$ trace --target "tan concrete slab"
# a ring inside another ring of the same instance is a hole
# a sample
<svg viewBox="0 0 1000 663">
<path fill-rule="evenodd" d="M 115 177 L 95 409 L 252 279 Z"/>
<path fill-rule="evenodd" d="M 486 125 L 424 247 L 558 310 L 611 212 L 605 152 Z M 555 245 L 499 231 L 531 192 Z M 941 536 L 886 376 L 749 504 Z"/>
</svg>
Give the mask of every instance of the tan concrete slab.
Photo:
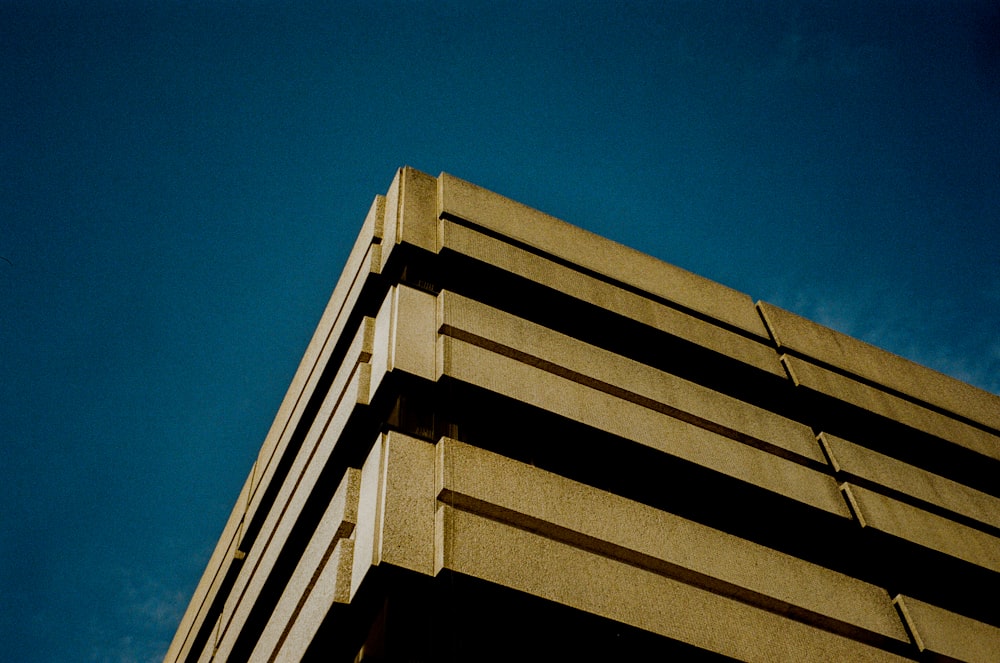
<svg viewBox="0 0 1000 663">
<path fill-rule="evenodd" d="M 349 604 L 350 576 L 354 541 L 349 539 L 338 539 L 334 547 L 329 561 L 324 565 L 312 591 L 294 620 L 288 625 L 288 629 L 276 648 L 269 651 L 267 647 L 261 647 L 259 654 L 256 648 L 250 658 L 250 662 L 301 661 L 320 628 L 327 615 L 335 604 Z"/>
<path fill-rule="evenodd" d="M 395 303 L 395 287 L 391 287 L 385 298 L 384 298 L 374 319 L 373 342 L 373 352 L 369 362 L 371 366 L 371 394 L 377 393 L 379 387 L 387 372 L 391 370 L 392 355 L 391 351 L 394 325 Z"/>
<path fill-rule="evenodd" d="M 755 340 L 620 287 L 444 219 L 441 225 L 443 247 L 560 291 L 566 294 L 720 353 L 784 379 L 785 374 L 770 344 L 770 340 L 760 336 Z"/>
<path fill-rule="evenodd" d="M 299 371 L 306 375 L 304 387 L 293 386 L 288 392 L 282 406 L 284 412 L 291 411 L 286 418 L 283 414 L 276 418 L 258 456 L 258 475 L 262 478 L 253 492 L 257 493 L 261 485 L 266 485 L 273 473 L 275 464 L 287 446 L 288 440 L 300 422 L 303 411 L 314 392 L 320 377 L 344 331 L 351 312 L 357 303 L 364 285 L 370 275 L 378 273 L 380 245 L 372 244 L 362 259 L 359 270 L 347 280 L 346 292 L 338 293 L 336 289 L 321 323 L 324 330 L 328 328 L 328 332 L 316 331 L 308 362 L 304 359 Z M 314 362 L 315 345 L 321 345 L 318 357 Z M 318 338 L 325 339 L 320 344 Z M 301 379 L 294 385 L 303 383 Z"/>
<path fill-rule="evenodd" d="M 549 215 L 445 173 L 438 176 L 440 213 L 444 217 L 457 217 L 584 268 L 665 299 L 763 338 L 767 337 L 767 332 L 747 295 L 567 223 Z"/>
<path fill-rule="evenodd" d="M 428 379 L 434 379 L 436 367 L 437 301 L 434 295 L 401 284 L 395 288 L 395 321 L 392 347 L 392 368 Z"/>
<path fill-rule="evenodd" d="M 359 362 L 339 399 L 330 398 L 337 403 L 328 419 L 317 417 L 317 421 L 304 442 L 275 500 L 276 507 L 269 511 L 253 549 L 248 553 L 241 571 L 226 602 L 222 615 L 218 648 L 221 660 L 225 660 L 276 562 L 308 498 L 312 494 L 320 475 L 336 445 L 350 415 L 358 404 L 367 404 L 368 394 L 369 365 Z"/>
<path fill-rule="evenodd" d="M 894 599 L 920 651 L 964 663 L 997 663 L 1000 659 L 1000 629 L 907 596 L 899 595 Z"/>
<path fill-rule="evenodd" d="M 899 422 L 993 459 L 1000 460 L 1000 438 L 985 431 L 829 370 L 797 357 L 784 354 L 783 359 L 796 385 L 846 402 L 873 413 Z"/>
<path fill-rule="evenodd" d="M 773 305 L 759 301 L 758 306 L 779 347 L 836 367 L 897 392 L 904 394 L 1000 431 L 1000 397 L 851 337 L 818 324 Z"/>
<path fill-rule="evenodd" d="M 445 437 L 438 444 L 438 495 L 442 502 L 617 559 L 782 614 L 788 614 L 825 629 L 879 645 L 908 643 L 908 637 L 884 589 L 686 519 Z"/>
<path fill-rule="evenodd" d="M 379 436 L 362 467 L 359 500 L 359 522 L 354 535 L 355 545 L 351 576 L 350 598 L 354 596 L 370 569 L 384 562 L 432 576 L 435 572 L 435 469 L 436 457 L 434 446 L 426 442 L 394 431 Z"/>
<path fill-rule="evenodd" d="M 436 376 L 437 301 L 434 295 L 401 284 L 390 288 L 380 307 L 375 319 L 374 343 L 375 349 L 371 360 L 372 370 L 372 393 L 376 393 L 387 372 L 397 370 L 433 380 Z"/>
<path fill-rule="evenodd" d="M 308 641 L 300 637 L 292 643 L 307 646 L 326 613 L 331 603 L 339 598 L 341 602 L 347 602 L 350 566 L 345 569 L 337 568 L 344 561 L 342 540 L 351 535 L 357 522 L 357 512 L 360 482 L 360 470 L 348 468 L 299 561 L 261 634 L 250 660 L 275 660 L 290 632 L 302 634 L 304 624 L 299 624 L 298 619 L 308 620 L 314 628 L 308 630 Z M 311 596 L 314 591 L 326 594 L 318 600 Z M 327 568 L 328 564 L 332 565 L 333 576 Z M 353 549 L 353 540 L 346 544 Z"/>
<path fill-rule="evenodd" d="M 569 379 L 724 435 L 814 465 L 826 465 L 826 461 L 810 428 L 779 415 L 654 368 L 581 341 L 452 292 L 442 291 L 438 297 L 441 333 L 479 345 L 497 353 L 520 357 L 522 361 L 535 364 Z"/>
<path fill-rule="evenodd" d="M 332 415 L 337 404 L 349 382 L 354 376 L 355 366 L 368 362 L 372 356 L 375 340 L 375 320 L 366 316 L 361 321 L 353 339 L 314 418 L 313 422 L 299 450 L 314 448 L 325 424 Z M 265 456 L 266 449 L 261 450 L 258 461 L 258 467 L 263 467 L 263 471 L 258 471 L 254 492 L 249 497 L 246 508 L 247 518 L 252 518 L 258 511 L 266 488 L 272 480 L 277 466 L 278 450 L 283 451 L 288 442 L 288 437 L 295 428 L 291 426 L 284 431 L 279 449 L 275 449 L 271 456 Z M 366 368 L 367 375 L 364 379 L 369 382 L 364 387 L 366 403 L 370 387 L 370 368 Z M 295 414 L 296 419 L 300 418 L 306 400 L 301 400 Z M 310 391 L 315 390 L 315 380 L 309 386 Z M 319 371 L 315 371 L 315 378 L 318 379 Z M 326 355 L 324 362 L 330 358 Z"/>
<path fill-rule="evenodd" d="M 850 483 L 846 483 L 841 486 L 861 525 L 884 532 L 932 550 L 960 559 L 1000 574 L 1000 538 L 958 523 L 943 517 Z"/>
<path fill-rule="evenodd" d="M 372 566 L 378 563 L 378 552 L 380 546 L 382 502 L 384 475 L 384 450 L 386 442 L 386 435 L 381 433 L 374 443 L 361 469 L 361 480 L 359 492 L 358 521 L 353 537 L 355 542 L 353 555 L 349 598 L 353 599 L 362 581 Z"/>
<path fill-rule="evenodd" d="M 443 374 L 541 408 L 708 468 L 802 503 L 846 518 L 850 515 L 832 477 L 696 426 L 580 384 L 530 365 L 453 338 L 440 337 L 440 369 Z"/>
<path fill-rule="evenodd" d="M 821 433 L 819 437 L 831 459 L 832 465 L 842 478 L 852 481 L 870 482 L 929 504 L 961 515 L 1000 530 L 1000 499 L 922 469 L 827 433 Z"/>
<path fill-rule="evenodd" d="M 409 167 L 404 167 L 398 170 L 386 194 L 385 233 L 384 249 L 381 255 L 381 267 L 385 266 L 395 245 L 402 243 L 410 244 L 436 253 L 438 246 L 438 230 L 437 226 L 438 210 L 438 184 L 436 178 Z"/>
<path fill-rule="evenodd" d="M 442 505 L 445 548 L 443 555 L 446 568 L 610 619 L 740 660 L 756 662 L 902 661 L 906 659 L 877 648 L 626 563 L 467 512 Z"/>
<path fill-rule="evenodd" d="M 436 508 L 435 477 L 436 456 L 435 445 L 391 430 L 387 436 L 384 451 L 384 474 L 382 506 L 381 533 L 378 542 L 380 548 L 377 555 L 379 563 L 386 563 L 430 575 L 434 574 L 434 523 Z"/>
</svg>

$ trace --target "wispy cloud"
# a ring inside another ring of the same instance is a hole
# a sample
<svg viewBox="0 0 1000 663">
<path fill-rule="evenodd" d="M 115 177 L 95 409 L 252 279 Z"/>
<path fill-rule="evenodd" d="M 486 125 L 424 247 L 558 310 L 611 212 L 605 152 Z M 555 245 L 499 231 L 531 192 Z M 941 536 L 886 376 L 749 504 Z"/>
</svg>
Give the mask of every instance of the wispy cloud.
<svg viewBox="0 0 1000 663">
<path fill-rule="evenodd" d="M 179 622 L 187 603 L 187 596 L 180 588 L 170 586 L 164 581 L 145 572 L 131 569 L 123 569 L 119 572 L 120 586 L 118 593 L 120 602 L 115 611 L 121 625 L 113 635 L 102 629 L 95 629 L 92 634 L 92 647 L 89 660 L 95 663 L 149 663 L 162 661 L 174 630 Z"/>
<path fill-rule="evenodd" d="M 816 322 L 993 393 L 1000 394 L 1000 339 L 972 334 L 943 343 L 941 334 L 928 332 L 936 323 L 929 307 L 917 307 L 907 300 L 905 293 L 892 293 L 882 290 L 845 293 L 794 290 L 772 293 L 766 300 Z"/>
</svg>

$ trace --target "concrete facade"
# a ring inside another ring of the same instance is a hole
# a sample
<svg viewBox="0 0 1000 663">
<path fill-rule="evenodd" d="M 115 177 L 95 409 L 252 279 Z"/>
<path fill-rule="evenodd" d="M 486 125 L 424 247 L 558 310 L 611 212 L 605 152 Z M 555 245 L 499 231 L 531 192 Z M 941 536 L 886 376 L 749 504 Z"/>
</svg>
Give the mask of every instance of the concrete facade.
<svg viewBox="0 0 1000 663">
<path fill-rule="evenodd" d="M 249 661 L 689 660 L 694 661 L 1000 661 L 1000 398 L 452 177 L 403 169 L 371 206 L 349 259 L 165 659 L 170 662 Z"/>
</svg>

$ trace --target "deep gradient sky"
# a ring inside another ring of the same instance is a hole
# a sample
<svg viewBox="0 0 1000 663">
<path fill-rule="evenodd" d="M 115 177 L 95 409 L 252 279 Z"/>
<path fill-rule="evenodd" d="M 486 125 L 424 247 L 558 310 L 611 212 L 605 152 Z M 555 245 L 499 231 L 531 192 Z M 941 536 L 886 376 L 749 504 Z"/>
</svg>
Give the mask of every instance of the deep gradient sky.
<svg viewBox="0 0 1000 663">
<path fill-rule="evenodd" d="M 1000 394 L 1000 5 L 996 2 L 898 0 L 894 2 L 462 2 L 332 3 L 0 0 L 0 633 L 0 661 L 153 661 L 161 658 L 287 387 L 374 195 L 383 192 L 401 164 L 457 176 Z"/>
</svg>

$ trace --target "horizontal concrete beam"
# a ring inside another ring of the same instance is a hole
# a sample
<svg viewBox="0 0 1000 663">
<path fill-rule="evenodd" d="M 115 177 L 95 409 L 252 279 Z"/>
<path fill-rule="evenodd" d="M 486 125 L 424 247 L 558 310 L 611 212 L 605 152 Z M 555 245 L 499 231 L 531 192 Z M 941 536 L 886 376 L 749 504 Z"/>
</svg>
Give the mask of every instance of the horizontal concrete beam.
<svg viewBox="0 0 1000 663">
<path fill-rule="evenodd" d="M 494 520 L 447 506 L 441 506 L 444 566 L 448 569 L 613 620 L 742 661 L 857 662 L 911 660 L 858 641 L 630 564 Z"/>
<path fill-rule="evenodd" d="M 1000 538 L 996 537 L 911 505 L 854 484 L 844 483 L 842 489 L 858 521 L 861 525 L 893 536 L 934 551 L 954 557 L 1000 574 Z"/>
<path fill-rule="evenodd" d="M 438 444 L 438 498 L 442 503 L 486 516 L 710 590 L 851 637 L 898 650 L 909 640 L 885 590 L 873 585 L 715 529 L 445 437 Z"/>
<path fill-rule="evenodd" d="M 1000 432 L 1000 397 L 851 337 L 770 304 L 758 302 L 761 314 L 779 348 L 834 367 L 886 388 L 994 429 Z"/>
<path fill-rule="evenodd" d="M 926 504 L 979 522 L 996 530 L 1000 530 L 1000 499 L 922 469 L 827 433 L 820 433 L 819 440 L 826 450 L 835 471 L 841 479 L 868 484 L 869 488 L 879 491 L 873 484 L 888 490 L 890 494 L 903 495 Z"/>
<path fill-rule="evenodd" d="M 513 240 L 518 243 L 621 283 L 639 289 L 758 336 L 766 337 L 766 332 L 750 298 L 742 293 L 560 220 L 505 197 L 442 172 L 439 178 L 439 212 L 442 218 L 457 218 Z"/>
<path fill-rule="evenodd" d="M 256 484 L 254 492 L 269 481 L 274 468 L 286 449 L 290 439 L 300 423 L 303 412 L 313 396 L 321 376 L 329 363 L 333 351 L 344 333 L 351 314 L 370 275 L 377 274 L 380 246 L 373 243 L 363 257 L 358 270 L 347 283 L 346 293 L 335 292 L 321 322 L 322 332 L 318 329 L 297 374 L 298 378 L 293 382 L 258 456 L 258 475 L 260 479 Z"/>
<path fill-rule="evenodd" d="M 909 401 L 797 357 L 784 354 L 783 359 L 796 386 L 846 402 L 861 409 L 929 434 L 995 460 L 1000 460 L 1000 437 Z"/>
<path fill-rule="evenodd" d="M 316 579 L 316 590 L 310 593 L 300 612 L 277 649 L 273 650 L 266 659 L 257 656 L 255 651 L 249 660 L 253 663 L 266 660 L 270 663 L 277 661 L 301 661 L 327 616 L 338 605 L 349 604 L 350 588 L 354 541 L 350 539 L 338 539 L 334 547 L 331 556 Z"/>
<path fill-rule="evenodd" d="M 897 595 L 894 600 L 920 651 L 940 657 L 944 660 L 966 663 L 996 663 L 1000 658 L 1000 629 L 907 596 Z"/>
<path fill-rule="evenodd" d="M 603 308 L 668 334 L 714 351 L 784 379 L 785 374 L 766 334 L 752 328 L 744 331 L 753 334 L 751 338 L 727 328 L 590 275 L 572 267 L 532 253 L 448 220 L 441 221 L 442 247 L 559 291 L 577 299 Z"/>
<path fill-rule="evenodd" d="M 398 170 L 386 194 L 384 234 L 385 237 L 380 266 L 385 267 L 396 245 L 404 243 L 433 252 L 437 252 L 438 240 L 437 220 L 438 216 L 438 183 L 436 178 L 409 167 L 405 167 Z"/>
<path fill-rule="evenodd" d="M 665 454 L 691 462 L 809 506 L 846 518 L 850 515 L 832 477 L 820 472 L 618 397 L 600 391 L 523 362 L 444 335 L 439 342 L 439 370 L 441 374 L 500 394 L 657 450 Z"/>
<path fill-rule="evenodd" d="M 331 392 L 317 416 L 316 422 L 296 457 L 275 500 L 275 507 L 269 511 L 257 541 L 247 553 L 245 562 L 223 610 L 219 632 L 218 650 L 221 660 L 226 660 L 268 578 L 272 572 L 307 501 L 312 494 L 350 416 L 358 405 L 367 404 L 370 369 L 368 363 L 359 363 L 353 367 L 341 366 L 341 373 L 348 373 L 350 377 L 341 393 Z"/>
<path fill-rule="evenodd" d="M 435 378 L 436 361 L 437 303 L 434 295 L 401 284 L 390 288 L 376 316 L 373 341 L 375 349 L 372 358 L 372 393 L 376 392 L 386 373 L 390 371 L 399 370 L 431 380 Z"/>
<path fill-rule="evenodd" d="M 810 428 L 769 411 L 552 330 L 452 292 L 442 291 L 438 297 L 438 317 L 442 333 L 540 367 L 569 379 L 732 438 L 814 466 L 826 466 L 826 460 Z"/>
<path fill-rule="evenodd" d="M 353 540 L 346 540 L 352 535 L 357 522 L 357 513 L 360 483 L 360 471 L 349 467 L 332 498 L 257 642 L 251 660 L 269 661 L 278 660 L 299 660 L 334 602 L 347 603 L 349 598 L 351 554 L 353 550 Z"/>
<path fill-rule="evenodd" d="M 368 364 L 374 351 L 375 329 L 375 320 L 366 316 L 362 321 L 319 407 L 299 448 L 295 463 L 300 467 L 305 457 L 302 452 L 314 449 L 328 422 L 344 393 L 350 380 L 354 379 L 357 366 L 364 365 L 366 374 L 365 381 L 370 380 L 370 368 Z M 260 508 L 266 487 L 272 482 L 277 465 L 277 458 L 271 458 L 264 470 L 257 478 L 256 489 L 248 500 L 246 510 L 248 519 L 253 518 Z M 364 392 L 361 397 L 367 402 L 370 387 L 367 381 L 363 386 Z M 282 446 L 287 445 L 288 440 L 286 436 L 282 441 Z"/>
</svg>

